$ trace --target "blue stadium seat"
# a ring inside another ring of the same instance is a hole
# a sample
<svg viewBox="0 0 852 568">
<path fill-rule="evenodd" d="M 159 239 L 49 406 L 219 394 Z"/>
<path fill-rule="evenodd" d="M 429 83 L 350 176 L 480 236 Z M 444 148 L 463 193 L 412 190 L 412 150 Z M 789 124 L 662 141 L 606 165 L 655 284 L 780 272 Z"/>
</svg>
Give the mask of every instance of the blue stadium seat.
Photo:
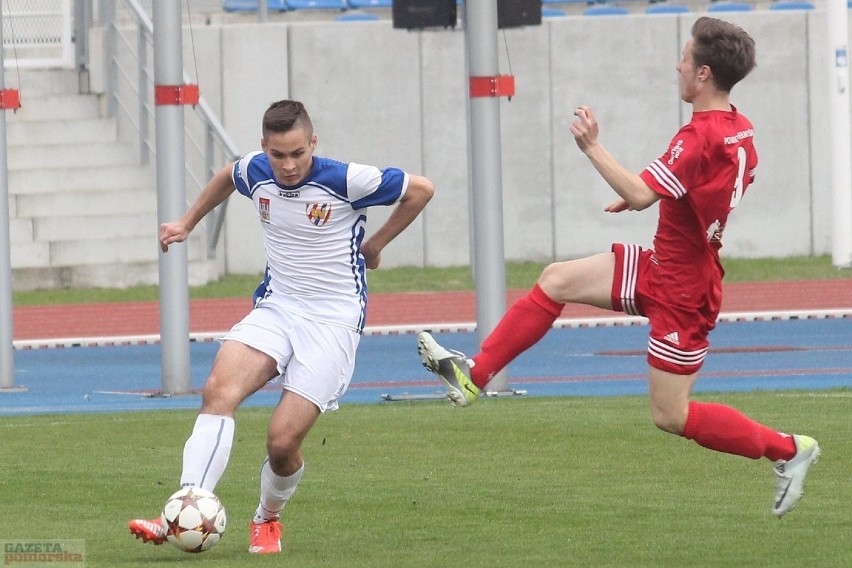
<svg viewBox="0 0 852 568">
<path fill-rule="evenodd" d="M 226 12 L 233 12 L 256 11 L 258 8 L 258 0 L 224 0 L 223 5 L 223 10 Z"/>
<path fill-rule="evenodd" d="M 376 21 L 380 19 L 378 15 L 369 13 L 364 13 L 351 12 L 338 15 L 335 18 L 336 21 L 344 22 L 367 21 Z"/>
<path fill-rule="evenodd" d="M 780 0 L 770 5 L 770 10 L 814 10 L 815 6 L 811 2 L 795 0 Z"/>
<path fill-rule="evenodd" d="M 645 11 L 646 14 L 678 14 L 691 12 L 687 6 L 679 5 L 657 4 L 652 4 L 647 7 Z"/>
<path fill-rule="evenodd" d="M 608 5 L 599 5 L 597 6 L 591 6 L 583 10 L 583 15 L 588 16 L 601 16 L 624 15 L 629 14 L 629 10 L 623 7 Z"/>
<path fill-rule="evenodd" d="M 349 6 L 354 9 L 363 8 L 392 8 L 392 0 L 348 0 Z"/>
<path fill-rule="evenodd" d="M 542 18 L 558 17 L 562 17 L 567 15 L 565 11 L 560 9 L 552 8 L 542 8 Z"/>
<path fill-rule="evenodd" d="M 716 2 L 709 5 L 707 9 L 708 12 L 748 12 L 753 10 L 753 6 L 750 4 L 738 2 Z"/>
<path fill-rule="evenodd" d="M 302 10 L 312 10 L 329 9 L 344 10 L 348 9 L 347 0 L 287 0 L 286 3 L 288 9 L 293 11 Z"/>
<path fill-rule="evenodd" d="M 223 0 L 223 10 L 226 12 L 256 12 L 259 7 L 259 0 Z M 267 4 L 268 10 L 283 12 L 288 10 L 287 8 L 285 0 L 267 0 Z"/>
</svg>

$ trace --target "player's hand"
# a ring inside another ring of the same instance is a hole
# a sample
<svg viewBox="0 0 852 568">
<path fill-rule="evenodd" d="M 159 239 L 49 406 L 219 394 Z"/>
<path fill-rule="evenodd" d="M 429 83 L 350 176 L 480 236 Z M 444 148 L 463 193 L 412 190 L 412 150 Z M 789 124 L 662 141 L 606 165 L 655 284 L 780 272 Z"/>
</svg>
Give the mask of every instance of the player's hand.
<svg viewBox="0 0 852 568">
<path fill-rule="evenodd" d="M 364 247 L 363 245 L 361 251 L 363 256 L 365 260 L 365 265 L 367 269 L 375 269 L 379 266 L 381 259 L 381 255 L 380 251 L 374 251 L 366 242 Z"/>
<path fill-rule="evenodd" d="M 588 148 L 597 144 L 599 129 L 597 120 L 591 108 L 584 105 L 578 107 L 574 112 L 576 119 L 572 124 L 570 129 L 580 150 L 586 151 Z"/>
<path fill-rule="evenodd" d="M 179 221 L 174 221 L 161 224 L 159 239 L 162 252 L 167 252 L 169 244 L 185 241 L 189 234 L 189 230 L 183 222 Z"/>
<path fill-rule="evenodd" d="M 616 201 L 604 208 L 605 212 L 614 213 L 625 211 L 630 209 L 629 205 L 626 200 L 621 199 Z"/>
</svg>

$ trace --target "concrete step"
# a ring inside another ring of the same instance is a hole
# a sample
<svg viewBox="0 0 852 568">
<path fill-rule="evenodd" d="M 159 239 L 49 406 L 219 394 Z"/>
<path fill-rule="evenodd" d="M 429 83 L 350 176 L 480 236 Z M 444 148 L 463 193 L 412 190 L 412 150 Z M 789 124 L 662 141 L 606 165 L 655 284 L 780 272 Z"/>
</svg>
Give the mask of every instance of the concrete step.
<svg viewBox="0 0 852 568">
<path fill-rule="evenodd" d="M 31 98 L 52 95 L 75 95 L 79 93 L 79 80 L 77 72 L 71 69 L 17 69 L 11 67 L 6 69 L 4 76 L 5 88 L 19 90 L 22 100 L 27 100 Z M 11 55 L 7 48 L 6 54 L 7 58 Z"/>
<path fill-rule="evenodd" d="M 103 166 L 113 167 L 126 165 L 133 166 L 139 162 L 137 152 L 128 144 L 123 144 L 115 142 L 71 142 L 67 140 L 62 144 L 30 145 L 13 146 L 8 149 L 8 165 L 9 171 L 25 171 L 33 169 L 59 169 L 83 166 L 87 168 L 97 168 Z"/>
<path fill-rule="evenodd" d="M 69 119 L 92 119 L 100 117 L 100 104 L 99 97 L 95 95 L 52 95 L 25 97 L 21 93 L 21 107 L 16 112 L 7 114 L 7 122 L 38 122 L 42 121 L 53 122 Z"/>
<path fill-rule="evenodd" d="M 119 141 L 115 120 L 102 117 L 103 97 L 96 95 L 80 95 L 79 76 L 74 70 L 6 70 L 6 87 L 20 90 L 22 109 L 6 113 L 11 251 L 14 290 L 68 287 L 121 287 L 157 284 L 159 259 L 156 182 L 153 165 L 138 165 L 139 158 L 133 144 Z M 221 272 L 220 261 L 206 259 L 206 231 L 197 230 L 186 243 L 190 285 L 207 283 Z"/>
<path fill-rule="evenodd" d="M 90 119 L 70 120 L 58 122 L 37 121 L 39 122 L 23 121 L 11 122 L 7 124 L 7 143 L 10 150 L 16 146 L 37 145 L 47 145 L 67 143 L 71 140 L 75 143 L 102 142 L 117 140 L 116 125 L 114 119 Z"/>
<path fill-rule="evenodd" d="M 11 269 L 28 268 L 45 268 L 50 266 L 50 244 L 46 242 L 22 242 L 12 244 L 10 251 Z M 13 286 L 18 284 L 13 281 Z"/>
<path fill-rule="evenodd" d="M 66 240 L 50 243 L 50 266 L 60 267 L 64 266 L 105 265 L 118 263 L 127 264 L 145 262 L 156 262 L 160 251 L 156 231 L 152 230 L 150 237 L 138 237 L 118 239 L 103 236 L 99 238 L 70 240 Z M 205 258 L 199 234 L 197 238 L 192 239 L 188 242 L 187 252 L 189 260 L 200 260 Z"/>
<path fill-rule="evenodd" d="M 156 183 L 152 172 L 145 166 L 103 166 L 95 168 L 81 165 L 76 167 L 17 170 L 10 168 L 9 175 L 9 191 L 11 195 L 35 194 L 44 193 L 100 192 L 104 190 L 115 190 L 149 188 L 152 194 L 156 194 Z"/>
<path fill-rule="evenodd" d="M 86 192 L 82 194 L 76 192 L 25 194 L 17 195 L 15 199 L 15 210 L 18 218 L 61 218 L 65 216 L 87 216 L 102 215 L 106 216 L 129 212 L 140 214 L 157 212 L 156 192 L 148 189 L 132 189 L 116 190 L 101 189 Z"/>
<path fill-rule="evenodd" d="M 34 238 L 34 224 L 32 219 L 26 218 L 22 218 L 10 217 L 9 229 L 10 237 L 10 241 L 12 245 L 19 243 L 26 243 L 33 242 Z"/>
<path fill-rule="evenodd" d="M 23 267 L 13 267 L 13 281 L 15 290 L 104 287 L 109 288 L 123 288 L 139 285 L 158 285 L 158 262 L 152 261 L 130 264 L 120 263 L 65 267 Z M 200 285 L 209 282 L 217 277 L 215 262 L 204 260 L 196 260 L 188 263 L 188 277 L 190 286 Z"/>
<path fill-rule="evenodd" d="M 158 225 L 156 211 L 145 213 L 138 213 L 103 215 L 64 215 L 60 217 L 38 217 L 32 220 L 32 233 L 34 241 L 42 241 L 59 242 L 69 240 L 82 241 L 102 239 L 106 236 L 119 239 L 140 237 L 150 239 L 157 239 Z"/>
</svg>

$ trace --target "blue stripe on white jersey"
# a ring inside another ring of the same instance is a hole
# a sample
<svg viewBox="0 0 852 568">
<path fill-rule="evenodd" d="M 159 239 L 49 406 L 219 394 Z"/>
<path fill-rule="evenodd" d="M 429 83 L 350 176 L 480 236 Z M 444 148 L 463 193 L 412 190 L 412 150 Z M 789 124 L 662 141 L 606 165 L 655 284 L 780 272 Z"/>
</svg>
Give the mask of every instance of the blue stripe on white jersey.
<svg viewBox="0 0 852 568">
<path fill-rule="evenodd" d="M 261 152 L 253 152 L 248 154 L 235 163 L 232 174 L 232 178 L 236 188 L 240 193 L 250 198 L 253 190 L 252 184 L 249 180 L 249 168 L 251 167 L 253 158 L 264 154 Z M 266 178 L 267 181 L 272 175 L 265 175 L 261 168 L 261 171 L 253 172 L 252 178 Z M 269 173 L 271 174 L 271 168 Z"/>
<path fill-rule="evenodd" d="M 308 177 L 297 187 L 278 185 L 266 154 L 256 151 L 234 163 L 232 178 L 238 191 L 253 200 L 263 230 L 266 252 L 268 289 L 261 291 L 287 308 L 309 318 L 348 327 L 360 332 L 365 324 L 367 295 L 365 262 L 359 250 L 365 235 L 366 218 L 365 208 L 376 205 L 393 205 L 403 197 L 408 181 L 407 173 L 395 168 L 379 169 L 375 167 L 352 163 L 346 163 L 315 156 Z"/>
<path fill-rule="evenodd" d="M 367 293 L 366 270 L 365 260 L 360 253 L 360 247 L 365 234 L 366 215 L 361 214 L 358 218 L 358 222 L 352 228 L 352 238 L 350 242 L 353 244 L 350 257 L 352 262 L 353 272 L 356 288 L 358 292 L 361 309 L 360 311 L 361 315 L 359 319 L 358 329 L 363 331 L 366 321 Z"/>
</svg>

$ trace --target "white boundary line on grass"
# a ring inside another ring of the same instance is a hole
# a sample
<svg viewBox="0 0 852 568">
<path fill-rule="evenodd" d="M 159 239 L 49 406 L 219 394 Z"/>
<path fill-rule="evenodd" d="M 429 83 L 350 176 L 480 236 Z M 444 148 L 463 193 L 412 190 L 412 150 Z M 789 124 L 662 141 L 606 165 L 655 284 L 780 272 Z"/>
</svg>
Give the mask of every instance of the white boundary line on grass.
<svg viewBox="0 0 852 568">
<path fill-rule="evenodd" d="M 148 345 L 160 343 L 160 334 L 143 335 L 63 338 L 25 340 L 13 340 L 13 347 L 18 350 L 81 347 Z M 837 309 L 740 312 L 721 313 L 717 321 L 725 322 L 780 321 L 802 319 L 835 319 L 852 317 L 852 308 L 841 308 Z M 476 322 L 460 322 L 458 323 L 441 323 L 379 326 L 367 326 L 364 331 L 364 336 L 402 335 L 413 334 L 426 330 L 435 333 L 475 332 Z M 553 327 L 557 329 L 647 325 L 647 318 L 631 316 L 616 316 L 612 317 L 568 318 L 556 320 Z M 190 342 L 210 342 L 219 340 L 227 331 L 190 333 Z"/>
</svg>

